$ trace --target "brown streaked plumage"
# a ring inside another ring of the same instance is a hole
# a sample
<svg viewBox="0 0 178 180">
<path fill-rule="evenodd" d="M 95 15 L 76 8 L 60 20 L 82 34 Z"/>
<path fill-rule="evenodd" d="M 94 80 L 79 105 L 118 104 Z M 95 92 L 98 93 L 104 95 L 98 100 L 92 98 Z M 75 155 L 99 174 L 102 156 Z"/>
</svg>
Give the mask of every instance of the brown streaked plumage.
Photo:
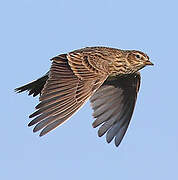
<svg viewBox="0 0 178 180">
<path fill-rule="evenodd" d="M 96 119 L 92 124 L 94 128 L 100 126 L 98 132 L 98 136 L 103 136 L 106 132 L 106 139 L 109 144 L 115 137 L 115 145 L 118 146 L 122 140 L 127 129 L 133 112 L 140 84 L 140 74 L 138 71 L 147 65 L 153 65 L 149 60 L 148 56 L 142 52 L 134 50 L 123 50 L 105 47 L 89 47 L 62 54 L 50 59 L 53 61 L 49 72 L 39 79 L 21 87 L 14 89 L 19 93 L 26 90 L 29 91 L 29 95 L 35 96 L 40 94 L 39 98 L 40 102 L 36 107 L 37 111 L 30 115 L 29 118 L 34 118 L 29 124 L 29 126 L 35 125 L 33 131 L 35 132 L 41 130 L 40 136 L 44 135 L 63 123 L 68 119 L 90 98 L 91 105 L 94 111 L 93 115 Z"/>
</svg>

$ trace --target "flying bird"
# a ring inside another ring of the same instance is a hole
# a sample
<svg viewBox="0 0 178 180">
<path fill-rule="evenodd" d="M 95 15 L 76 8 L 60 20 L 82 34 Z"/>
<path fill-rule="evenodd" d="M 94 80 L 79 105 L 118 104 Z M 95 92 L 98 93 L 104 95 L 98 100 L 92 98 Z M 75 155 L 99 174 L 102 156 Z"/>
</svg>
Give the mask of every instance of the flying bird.
<svg viewBox="0 0 178 180">
<path fill-rule="evenodd" d="M 146 54 L 140 51 L 134 50 L 124 50 L 106 47 L 87 47 L 64 54 L 61 54 L 51 59 L 52 63 L 50 70 L 45 75 L 40 78 L 21 87 L 15 89 L 16 92 L 20 93 L 24 91 L 29 91 L 29 95 L 35 96 L 39 95 L 39 103 L 36 107 L 37 110 L 28 117 L 33 119 L 27 126 L 31 126 L 35 125 L 33 132 L 41 131 L 39 136 L 43 136 L 63 123 L 71 117 L 74 113 L 80 109 L 89 98 L 93 111 L 93 116 L 95 119 L 92 125 L 95 128 L 99 126 L 98 135 L 100 137 L 106 134 L 106 139 L 109 144 L 114 138 L 116 146 L 119 146 L 125 134 L 130 122 L 132 116 L 140 85 L 140 74 L 138 71 L 148 65 L 153 65 Z"/>
</svg>

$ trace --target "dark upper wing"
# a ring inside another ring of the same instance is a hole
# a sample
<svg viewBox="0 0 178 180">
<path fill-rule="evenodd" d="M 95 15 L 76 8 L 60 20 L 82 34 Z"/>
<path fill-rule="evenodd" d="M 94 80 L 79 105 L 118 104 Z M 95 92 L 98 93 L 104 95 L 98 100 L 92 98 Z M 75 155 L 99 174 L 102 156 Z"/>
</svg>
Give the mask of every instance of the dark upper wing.
<svg viewBox="0 0 178 180">
<path fill-rule="evenodd" d="M 15 89 L 16 92 L 19 93 L 23 92 L 24 91 L 29 91 L 29 94 L 27 95 L 33 95 L 33 97 L 38 96 L 36 95 L 41 94 L 41 92 L 48 78 L 49 72 L 47 73 L 43 76 L 40 78 L 25 85 Z"/>
<path fill-rule="evenodd" d="M 73 115 L 86 101 L 100 85 L 104 82 L 107 77 L 105 75 L 105 78 L 97 77 L 96 74 L 93 74 L 86 69 L 85 70 L 85 66 L 81 66 L 78 61 L 82 61 L 82 59 L 75 60 L 75 57 L 70 59 L 71 66 L 69 64 L 68 59 L 66 54 L 62 54 L 52 59 L 52 65 L 49 73 L 49 77 L 42 91 L 42 93 L 39 99 L 41 102 L 35 107 L 39 110 L 30 115 L 30 118 L 35 117 L 29 124 L 29 126 L 36 124 L 34 131 L 35 132 L 43 129 L 40 134 L 40 136 L 44 135 L 53 129 L 60 125 Z M 78 77 L 73 70 L 73 63 L 76 67 L 80 67 L 77 70 L 85 73 Z M 90 77 L 87 81 L 87 75 Z M 82 79 L 83 76 L 85 76 L 85 80 Z M 78 66 L 77 65 L 78 62 Z"/>
<path fill-rule="evenodd" d="M 101 125 L 98 131 L 98 135 L 103 136 L 106 132 L 106 139 L 109 144 L 115 136 L 115 145 L 118 146 L 122 140 L 125 134 L 129 124 L 131 117 L 132 116 L 140 84 L 140 73 L 136 73 L 134 74 L 122 77 L 116 76 L 117 77 L 108 78 L 104 83 L 94 94 L 90 99 L 91 103 L 91 105 L 94 111 L 93 115 L 96 119 L 93 123 L 94 128 L 100 125 Z"/>
</svg>

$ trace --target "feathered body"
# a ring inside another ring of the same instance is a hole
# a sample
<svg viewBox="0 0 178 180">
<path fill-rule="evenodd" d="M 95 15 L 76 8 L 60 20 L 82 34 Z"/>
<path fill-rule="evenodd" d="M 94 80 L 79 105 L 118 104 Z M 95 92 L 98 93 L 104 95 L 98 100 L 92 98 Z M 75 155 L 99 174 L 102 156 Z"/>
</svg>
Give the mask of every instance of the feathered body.
<svg viewBox="0 0 178 180">
<path fill-rule="evenodd" d="M 34 118 L 29 124 L 29 126 L 37 124 L 35 125 L 34 132 L 41 130 L 40 136 L 44 135 L 64 122 L 68 119 L 90 98 L 91 105 L 94 111 L 93 115 L 96 119 L 93 123 L 93 128 L 101 125 L 98 131 L 98 135 L 101 136 L 107 133 L 106 136 L 107 142 L 111 142 L 115 136 L 115 146 L 119 145 L 128 127 L 134 108 L 140 84 L 140 73 L 137 72 L 147 65 L 153 65 L 149 60 L 148 56 L 142 52 L 134 50 L 123 50 L 105 47 L 88 47 L 63 54 L 59 55 L 51 59 L 52 61 L 52 65 L 49 72 L 42 77 L 26 85 L 16 89 L 17 92 L 22 92 L 28 90 L 30 95 L 36 96 L 36 95 L 40 94 L 39 98 L 40 102 L 36 107 L 37 111 L 30 115 L 30 118 Z"/>
</svg>

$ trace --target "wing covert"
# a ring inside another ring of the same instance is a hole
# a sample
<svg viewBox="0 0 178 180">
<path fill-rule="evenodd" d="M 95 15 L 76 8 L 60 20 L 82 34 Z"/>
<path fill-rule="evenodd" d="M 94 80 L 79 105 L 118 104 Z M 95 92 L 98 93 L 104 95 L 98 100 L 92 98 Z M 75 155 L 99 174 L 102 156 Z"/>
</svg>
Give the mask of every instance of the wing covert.
<svg viewBox="0 0 178 180">
<path fill-rule="evenodd" d="M 97 78 L 100 76 L 108 76 L 110 73 L 110 66 L 109 64 L 113 61 L 113 57 L 111 57 L 105 54 L 100 50 L 99 50 L 96 48 L 85 48 L 78 50 L 68 53 L 67 56 L 70 65 L 73 71 L 76 75 L 82 79 L 87 79 L 87 80 L 95 78 Z"/>
</svg>

